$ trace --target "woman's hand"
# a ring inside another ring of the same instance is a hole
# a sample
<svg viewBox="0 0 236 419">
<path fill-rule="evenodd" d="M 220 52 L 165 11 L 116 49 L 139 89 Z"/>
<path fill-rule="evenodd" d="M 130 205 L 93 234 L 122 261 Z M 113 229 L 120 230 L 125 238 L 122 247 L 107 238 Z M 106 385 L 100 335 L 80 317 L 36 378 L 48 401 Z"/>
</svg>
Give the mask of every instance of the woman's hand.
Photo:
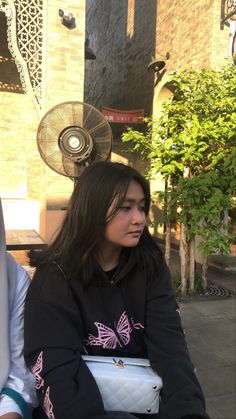
<svg viewBox="0 0 236 419">
<path fill-rule="evenodd" d="M 15 412 L 11 412 L 0 416 L 0 419 L 22 419 L 22 416 L 19 414 Z"/>
</svg>

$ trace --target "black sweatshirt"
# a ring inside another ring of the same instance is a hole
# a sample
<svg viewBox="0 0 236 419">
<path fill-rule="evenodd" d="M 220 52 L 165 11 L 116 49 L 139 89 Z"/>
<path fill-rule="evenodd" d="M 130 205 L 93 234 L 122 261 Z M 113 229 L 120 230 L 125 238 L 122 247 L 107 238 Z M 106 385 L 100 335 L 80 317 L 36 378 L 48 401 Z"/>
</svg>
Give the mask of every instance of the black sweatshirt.
<svg viewBox="0 0 236 419">
<path fill-rule="evenodd" d="M 148 277 L 144 268 L 138 260 L 135 252 L 129 251 L 125 261 L 121 263 L 113 281 L 98 267 L 89 286 L 83 289 L 78 278 L 68 280 L 58 265 L 54 263 L 37 269 L 28 291 L 25 307 L 25 361 L 35 375 L 37 392 L 41 406 L 47 414 L 46 417 L 41 408 L 35 417 L 55 419 L 125 419 L 146 416 L 121 412 L 105 412 L 99 390 L 93 377 L 81 357 L 81 353 L 96 355 L 140 357 L 149 358 L 152 367 L 161 376 L 163 383 L 159 415 L 150 415 L 154 419 L 210 419 L 205 412 L 204 398 L 189 356 L 178 310 L 171 284 L 169 271 L 164 261 L 160 262 L 158 270 Z"/>
</svg>

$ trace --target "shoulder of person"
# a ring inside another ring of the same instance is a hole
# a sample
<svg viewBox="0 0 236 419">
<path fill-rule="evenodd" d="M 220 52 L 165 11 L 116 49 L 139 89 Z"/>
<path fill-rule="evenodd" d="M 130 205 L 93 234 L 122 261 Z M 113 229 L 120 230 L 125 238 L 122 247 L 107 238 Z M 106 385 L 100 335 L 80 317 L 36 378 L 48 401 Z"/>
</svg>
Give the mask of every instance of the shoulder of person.
<svg viewBox="0 0 236 419">
<path fill-rule="evenodd" d="M 46 264 L 39 267 L 36 270 L 30 285 L 27 296 L 27 300 L 32 299 L 40 299 L 52 301 L 52 300 L 60 298 L 63 300 L 63 297 L 66 301 L 67 296 L 71 298 L 71 294 L 67 279 L 63 271 L 60 266 L 56 263 L 52 262 L 53 263 Z"/>
<path fill-rule="evenodd" d="M 18 264 L 10 253 L 6 252 L 7 271 L 8 287 L 8 292 L 10 311 L 12 311 L 14 305 L 19 301 L 20 302 L 23 298 L 24 300 L 29 285 L 30 283 L 30 279 L 28 274 L 24 268 L 19 264 Z"/>
<path fill-rule="evenodd" d="M 149 289 L 152 289 L 153 287 L 157 289 L 167 288 L 172 287 L 170 271 L 165 261 L 164 256 L 163 258 L 159 258 L 156 263 L 155 263 L 151 273 L 149 273 L 148 278 L 148 283 Z"/>
</svg>

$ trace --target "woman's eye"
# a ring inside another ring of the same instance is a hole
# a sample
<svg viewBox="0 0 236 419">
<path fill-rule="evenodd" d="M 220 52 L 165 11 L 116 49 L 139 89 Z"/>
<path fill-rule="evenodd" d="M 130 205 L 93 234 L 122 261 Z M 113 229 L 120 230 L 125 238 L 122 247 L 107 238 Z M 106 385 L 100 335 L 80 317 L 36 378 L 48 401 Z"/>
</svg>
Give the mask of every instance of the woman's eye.
<svg viewBox="0 0 236 419">
<path fill-rule="evenodd" d="M 126 211 L 130 210 L 131 207 L 129 206 L 123 206 L 119 209 Z"/>
</svg>

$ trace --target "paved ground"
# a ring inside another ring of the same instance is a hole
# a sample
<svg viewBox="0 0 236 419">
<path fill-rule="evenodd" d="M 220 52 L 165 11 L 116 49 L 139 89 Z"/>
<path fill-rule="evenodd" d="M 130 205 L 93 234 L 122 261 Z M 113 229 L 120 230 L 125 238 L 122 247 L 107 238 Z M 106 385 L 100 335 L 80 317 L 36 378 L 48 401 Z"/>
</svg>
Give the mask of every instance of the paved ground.
<svg viewBox="0 0 236 419">
<path fill-rule="evenodd" d="M 190 353 L 194 364 L 197 368 L 198 377 L 205 394 L 207 403 L 207 411 L 212 419 L 236 419 L 236 343 L 235 320 L 235 298 L 228 298 L 209 301 L 184 303 L 180 303 L 181 312 L 183 325 L 185 330 Z"/>
<path fill-rule="evenodd" d="M 221 297 L 213 298 L 207 298 L 193 300 L 186 302 L 180 302 L 182 322 L 185 330 L 190 353 L 197 370 L 198 377 L 206 397 L 208 413 L 212 419 L 236 419 L 236 314 L 236 297 L 231 297 L 225 298 Z M 209 281 L 232 290 L 236 291 L 236 274 L 233 272 L 226 272 L 216 268 L 210 267 L 208 273 Z M 178 271 L 178 255 L 175 251 L 173 255 L 171 270 L 174 272 Z"/>
</svg>

